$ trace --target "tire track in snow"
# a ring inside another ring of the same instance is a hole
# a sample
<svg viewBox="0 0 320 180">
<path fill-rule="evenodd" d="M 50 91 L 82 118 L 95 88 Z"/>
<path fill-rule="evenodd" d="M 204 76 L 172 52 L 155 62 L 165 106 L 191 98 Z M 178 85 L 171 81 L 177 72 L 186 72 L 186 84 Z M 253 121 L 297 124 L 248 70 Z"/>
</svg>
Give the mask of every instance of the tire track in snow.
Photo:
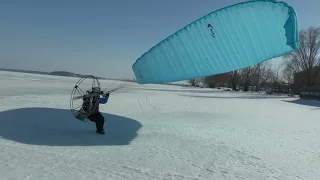
<svg viewBox="0 0 320 180">
<path fill-rule="evenodd" d="M 151 145 L 145 146 L 151 150 L 152 154 L 161 154 L 165 157 L 168 157 L 171 162 L 177 161 L 182 163 L 189 167 L 198 173 L 194 173 L 196 178 L 205 177 L 215 177 L 215 179 L 265 179 L 263 178 L 272 179 L 282 179 L 284 175 L 278 170 L 272 167 L 272 165 L 266 164 L 262 159 L 247 152 L 244 149 L 240 150 L 233 147 L 228 146 L 224 143 L 220 143 L 216 145 L 206 144 L 199 144 L 199 147 L 192 150 L 186 151 L 183 153 L 179 153 L 182 149 L 178 147 L 165 148 L 159 147 L 155 145 Z M 207 158 L 202 154 L 198 154 L 197 151 L 204 150 L 211 153 L 211 159 Z M 196 156 L 198 158 L 191 158 Z"/>
<path fill-rule="evenodd" d="M 148 103 L 156 112 L 161 113 L 162 111 L 157 108 L 152 104 L 150 102 L 147 95 L 145 95 L 145 98 Z"/>
<path fill-rule="evenodd" d="M 17 179 L 66 179 L 72 178 L 83 179 L 104 179 L 107 177 L 113 179 L 124 179 L 122 180 L 131 179 L 161 179 L 161 174 L 157 174 L 143 170 L 127 167 L 129 166 L 123 165 L 115 164 L 101 160 L 87 159 L 82 158 L 81 160 L 73 156 L 45 151 L 27 148 L 22 148 L 15 146 L 5 145 L 7 146 L 1 146 L 1 152 L 3 152 L 0 157 L 5 156 L 0 160 L 4 160 L 0 169 L 3 172 L 11 172 L 4 177 L 14 177 Z M 23 169 L 25 170 L 19 174 L 19 177 L 12 173 L 12 169 Z M 12 148 L 16 149 L 13 152 Z"/>
<path fill-rule="evenodd" d="M 153 179 L 150 177 L 158 177 L 160 176 L 165 179 L 199 179 L 203 177 L 215 177 L 215 179 L 230 179 L 234 178 L 239 179 L 261 179 L 265 178 L 274 179 L 282 178 L 281 171 L 274 169 L 258 157 L 251 155 L 243 149 L 239 150 L 229 145 L 221 144 L 210 144 L 210 141 L 203 144 L 200 144 L 202 148 L 207 148 L 209 152 L 214 152 L 215 155 L 211 159 L 200 161 L 189 158 L 189 154 L 181 153 L 181 149 L 166 149 L 155 144 L 145 146 L 155 153 L 159 154 L 180 164 L 184 164 L 199 170 L 195 173 L 195 177 L 189 177 L 185 175 L 171 173 L 160 174 L 156 175 L 156 174 L 146 170 L 136 169 L 131 167 L 123 166 L 121 167 L 125 169 L 129 168 L 137 174 L 142 174 L 150 179 Z M 141 111 L 146 114 L 153 113 L 159 113 L 159 111 L 150 100 L 148 95 L 139 95 L 137 98 Z M 160 132 L 159 138 L 166 140 Z M 167 124 L 168 126 L 173 125 Z"/>
<path fill-rule="evenodd" d="M 149 112 L 147 113 L 152 112 L 160 113 L 163 111 L 161 111 L 157 108 L 151 103 L 150 102 L 148 98 L 148 95 L 144 95 L 144 97 L 140 97 L 142 96 L 140 94 L 137 99 L 138 102 L 142 112 L 146 113 Z"/>
<path fill-rule="evenodd" d="M 5 152 L 0 155 L 5 157 L 0 159 L 4 160 L 2 163 L 1 172 L 8 172 L 7 167 L 13 167 L 16 169 L 24 168 L 25 170 L 20 176 L 24 177 L 17 177 L 17 179 L 41 179 L 46 177 L 46 179 L 62 179 L 71 177 L 75 178 L 73 175 L 80 178 L 91 179 L 102 179 L 106 177 L 113 179 L 151 179 L 174 179 L 179 177 L 182 179 L 200 179 L 177 173 L 170 173 L 166 172 L 165 174 L 160 173 L 127 166 L 128 165 L 115 164 L 108 162 L 107 165 L 103 159 L 99 160 L 82 158 L 80 160 L 75 156 L 69 154 L 40 149 L 36 149 L 32 147 L 25 147 L 18 145 L 6 144 L 2 144 L 0 151 Z M 24 167 L 19 167 L 21 163 Z M 9 177 L 15 176 L 10 174 Z"/>
<path fill-rule="evenodd" d="M 183 161 L 185 163 L 189 164 L 194 167 L 198 168 L 202 168 L 202 166 L 201 166 L 194 161 L 191 160 L 186 157 L 184 157 L 180 154 L 179 153 L 180 157 L 176 156 L 173 152 L 167 149 L 162 148 L 155 146 L 148 145 L 145 147 L 149 147 L 148 148 L 153 150 L 151 151 L 160 152 L 162 154 L 166 155 L 174 159 L 177 159 Z"/>
<path fill-rule="evenodd" d="M 141 104 L 140 100 L 140 96 L 138 96 L 137 101 L 138 99 L 138 103 L 142 112 L 144 112 L 144 110 Z"/>
<path fill-rule="evenodd" d="M 210 146 L 208 146 L 212 148 L 212 151 L 218 152 L 216 157 L 210 161 L 203 165 L 208 172 L 216 173 L 220 173 L 225 179 L 230 179 L 234 178 L 239 179 L 279 179 L 282 175 L 280 171 L 273 168 L 258 157 L 251 155 L 243 149 L 241 150 L 225 145 L 223 142 L 222 144 Z"/>
</svg>

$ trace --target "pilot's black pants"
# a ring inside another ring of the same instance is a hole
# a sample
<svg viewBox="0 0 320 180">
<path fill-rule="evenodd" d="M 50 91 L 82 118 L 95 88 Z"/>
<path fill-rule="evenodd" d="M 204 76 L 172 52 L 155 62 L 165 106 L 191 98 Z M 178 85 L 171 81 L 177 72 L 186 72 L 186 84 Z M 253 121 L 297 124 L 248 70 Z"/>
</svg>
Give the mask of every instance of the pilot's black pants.
<svg viewBox="0 0 320 180">
<path fill-rule="evenodd" d="M 88 117 L 89 120 L 93 122 L 95 122 L 97 131 L 100 132 L 104 130 L 104 120 L 105 122 L 104 118 L 100 112 L 96 112 L 94 113 Z"/>
</svg>

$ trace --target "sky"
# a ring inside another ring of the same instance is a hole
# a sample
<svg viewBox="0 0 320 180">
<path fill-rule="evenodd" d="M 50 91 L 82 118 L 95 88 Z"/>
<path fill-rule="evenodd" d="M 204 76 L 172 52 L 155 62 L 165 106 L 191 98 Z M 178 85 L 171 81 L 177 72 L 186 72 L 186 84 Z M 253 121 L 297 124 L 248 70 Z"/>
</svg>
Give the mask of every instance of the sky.
<svg viewBox="0 0 320 180">
<path fill-rule="evenodd" d="M 133 78 L 132 65 L 141 55 L 159 42 L 195 20 L 215 10 L 244 1 L 238 0 L 159 0 L 155 1 L 145 0 L 61 0 L 49 1 L 37 0 L 0 0 L 0 68 L 12 68 L 42 71 L 53 71 L 60 70 L 106 77 L 119 78 Z M 295 8 L 298 16 L 298 23 L 300 30 L 312 26 L 320 26 L 319 15 L 320 1 L 312 0 L 286 0 L 286 2 Z M 278 58 L 272 62 L 280 62 Z"/>
</svg>

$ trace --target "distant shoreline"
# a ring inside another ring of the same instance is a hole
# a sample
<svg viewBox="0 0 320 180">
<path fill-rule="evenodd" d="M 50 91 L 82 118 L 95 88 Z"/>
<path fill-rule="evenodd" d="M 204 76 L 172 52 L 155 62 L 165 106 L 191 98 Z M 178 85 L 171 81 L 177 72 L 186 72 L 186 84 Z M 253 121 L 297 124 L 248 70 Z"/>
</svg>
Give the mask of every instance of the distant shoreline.
<svg viewBox="0 0 320 180">
<path fill-rule="evenodd" d="M 81 74 L 78 74 L 66 71 L 54 71 L 50 72 L 38 71 L 29 70 L 15 69 L 4 68 L 0 68 L 0 71 L 13 72 L 28 73 L 33 74 L 48 75 L 55 76 L 72 77 L 76 77 L 80 78 L 86 75 Z M 96 78 L 106 80 L 122 81 L 131 82 L 138 82 L 134 79 L 123 79 L 111 78 L 99 77 L 95 76 Z M 187 84 L 167 83 L 164 83 L 164 85 L 172 85 L 179 86 L 188 87 L 191 85 Z"/>
<path fill-rule="evenodd" d="M 56 71 L 48 72 L 38 71 L 28 70 L 14 69 L 0 68 L 0 71 L 13 72 L 28 73 L 32 74 L 49 75 L 56 76 L 73 77 L 82 77 L 87 75 L 79 74 L 75 73 L 66 71 Z M 94 76 L 99 79 L 110 80 L 126 81 L 131 82 L 137 82 L 134 80 L 130 80 L 122 79 L 110 78 L 100 77 Z"/>
</svg>

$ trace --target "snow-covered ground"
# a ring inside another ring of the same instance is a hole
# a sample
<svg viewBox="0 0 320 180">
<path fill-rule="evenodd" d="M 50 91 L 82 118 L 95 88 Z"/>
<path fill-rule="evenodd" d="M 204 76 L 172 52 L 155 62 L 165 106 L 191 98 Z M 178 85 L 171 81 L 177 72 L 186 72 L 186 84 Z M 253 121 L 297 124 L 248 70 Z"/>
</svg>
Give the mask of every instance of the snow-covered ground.
<svg viewBox="0 0 320 180">
<path fill-rule="evenodd" d="M 73 118 L 69 108 L 70 93 L 78 78 L 73 78 L 6 72 L 0 72 L 0 180 L 56 180 L 60 179 L 77 180 L 90 180 L 135 179 L 139 180 L 168 179 L 205 179 L 222 180 L 226 179 L 275 180 L 318 180 L 320 176 L 320 103 L 316 101 L 302 101 L 292 97 L 263 95 L 256 93 L 228 92 L 219 90 L 188 88 L 165 85 L 141 85 L 125 82 L 100 81 L 103 88 L 127 84 L 125 88 L 111 94 L 108 104 L 100 107 L 105 119 L 106 135 L 95 134 L 95 125 L 91 122 L 82 122 Z"/>
</svg>

